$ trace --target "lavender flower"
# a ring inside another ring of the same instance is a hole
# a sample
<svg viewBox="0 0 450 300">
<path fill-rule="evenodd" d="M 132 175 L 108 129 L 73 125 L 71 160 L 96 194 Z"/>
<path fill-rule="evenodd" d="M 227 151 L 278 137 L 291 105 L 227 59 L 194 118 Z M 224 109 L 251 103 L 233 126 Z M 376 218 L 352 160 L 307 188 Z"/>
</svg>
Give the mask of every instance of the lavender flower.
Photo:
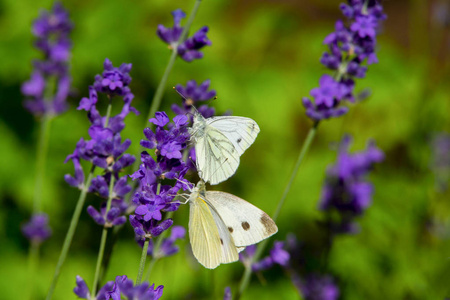
<svg viewBox="0 0 450 300">
<path fill-rule="evenodd" d="M 447 190 L 450 179 L 450 135 L 447 133 L 441 133 L 434 136 L 431 143 L 432 155 L 431 168 L 435 175 L 435 183 L 437 190 L 443 192 Z"/>
<path fill-rule="evenodd" d="M 171 235 L 167 238 L 163 239 L 160 247 L 156 253 L 154 250 L 154 246 L 153 241 L 150 241 L 148 251 L 148 255 L 151 255 L 156 258 L 159 259 L 159 258 L 171 256 L 179 252 L 179 247 L 175 243 L 177 240 L 185 238 L 186 231 L 184 227 L 180 226 L 174 226 L 171 230 Z M 140 244 L 142 242 L 137 242 Z"/>
<path fill-rule="evenodd" d="M 188 169 L 187 165 L 182 158 L 182 154 L 187 147 L 187 143 L 190 137 L 187 128 L 188 118 L 184 115 L 178 115 L 173 119 L 173 123 L 169 123 L 169 119 L 165 112 L 157 112 L 154 118 L 148 120 L 157 126 L 154 132 L 149 128 L 144 129 L 144 134 L 147 139 L 140 141 L 142 146 L 149 149 L 155 149 L 156 161 L 145 150 L 141 155 L 141 164 L 139 170 L 130 176 L 134 180 L 138 179 L 140 183 L 140 188 L 133 197 L 133 203 L 137 206 L 134 214 L 130 216 L 130 222 L 134 229 L 138 240 L 140 240 L 157 236 L 170 227 L 173 223 L 171 219 L 162 221 L 162 211 L 174 211 L 178 209 L 179 204 L 172 201 L 180 189 L 185 189 L 187 184 L 191 184 L 183 178 Z M 161 179 L 171 179 L 177 181 L 172 185 L 161 185 Z"/>
<path fill-rule="evenodd" d="M 84 189 L 84 173 L 79 160 L 85 160 L 90 162 L 96 167 L 104 169 L 103 174 L 93 178 L 87 192 L 95 193 L 104 198 L 110 198 L 114 199 L 111 210 L 107 212 L 105 205 L 98 211 L 92 207 L 88 207 L 88 212 L 98 224 L 108 226 L 123 224 L 125 218 L 121 216 L 125 211 L 123 197 L 132 190 L 127 183 L 127 176 L 119 177 L 119 172 L 134 163 L 135 157 L 124 152 L 129 148 L 131 142 L 128 138 L 123 143 L 120 133 L 125 126 L 124 119 L 130 112 L 139 113 L 130 105 L 134 96 L 128 86 L 131 80 L 129 73 L 131 69 L 131 64 L 122 64 L 119 68 L 115 68 L 107 58 L 104 63 L 104 74 L 96 76 L 94 85 L 89 87 L 89 97 L 82 98 L 78 109 L 87 111 L 91 126 L 88 131 L 90 139 L 86 140 L 81 138 L 77 144 L 74 152 L 66 158 L 65 162 L 72 159 L 75 169 L 75 176 L 65 174 L 65 179 L 68 184 L 80 189 Z M 116 96 L 122 98 L 121 104 L 122 108 L 119 114 L 108 118 L 101 116 L 96 107 L 98 100 L 98 93 L 104 93 L 111 103 Z M 109 195 L 109 185 L 114 178 L 113 195 Z"/>
<path fill-rule="evenodd" d="M 190 80 L 187 82 L 185 87 L 178 83 L 175 88 L 178 93 L 182 96 L 183 100 L 183 105 L 179 106 L 174 103 L 171 108 L 174 113 L 179 114 L 187 114 L 192 113 L 192 105 L 197 106 L 197 102 L 201 102 L 209 100 L 216 96 L 216 90 L 209 90 L 210 84 L 210 80 L 208 79 L 199 84 L 194 80 Z M 206 105 L 200 105 L 197 109 L 205 118 L 209 118 L 215 114 L 215 109 Z M 190 120 L 192 123 L 192 116 Z"/>
<path fill-rule="evenodd" d="M 232 300 L 232 296 L 231 289 L 230 287 L 226 287 L 224 293 L 224 295 L 223 300 Z"/>
<path fill-rule="evenodd" d="M 154 289 L 154 284 L 150 286 L 147 282 L 134 286 L 132 280 L 128 279 L 126 275 L 121 276 L 117 276 L 115 280 L 107 282 L 98 292 L 95 299 L 100 300 L 114 299 L 115 300 L 123 299 L 134 300 L 156 300 L 162 296 L 164 286 L 161 285 Z M 90 292 L 86 283 L 80 276 L 76 276 L 76 286 L 73 291 L 79 298 L 86 299 L 91 299 Z M 121 298 L 121 294 L 124 298 Z"/>
<path fill-rule="evenodd" d="M 36 38 L 35 45 L 44 55 L 43 59 L 34 61 L 34 69 L 29 80 L 22 85 L 22 93 L 28 98 L 24 103 L 25 108 L 36 116 L 41 116 L 46 115 L 50 116 L 60 114 L 67 109 L 66 99 L 70 91 L 71 79 L 69 72 L 69 67 L 70 51 L 72 46 L 69 36 L 73 26 L 69 18 L 68 12 L 64 8 L 61 3 L 56 2 L 51 11 L 42 11 L 39 17 L 34 21 L 32 30 Z M 56 86 L 53 91 L 53 86 Z"/>
<path fill-rule="evenodd" d="M 257 262 L 252 262 L 254 256 L 256 251 L 256 245 L 251 245 L 247 247 L 244 251 L 239 254 L 239 258 L 244 265 L 248 265 L 252 263 L 251 267 L 253 272 L 256 272 L 271 269 L 276 263 L 284 267 L 288 265 L 290 259 L 290 255 L 285 249 L 285 243 L 280 241 L 275 241 L 273 247 L 270 251 L 270 255 L 264 258 Z"/>
<path fill-rule="evenodd" d="M 32 214 L 30 221 L 22 226 L 22 232 L 27 239 L 36 243 L 40 243 L 44 241 L 50 237 L 52 232 L 48 224 L 48 218 L 47 214 L 43 213 Z"/>
<path fill-rule="evenodd" d="M 309 275 L 305 281 L 296 278 L 295 285 L 301 292 L 305 300 L 334 300 L 338 299 L 339 295 L 339 289 L 330 276 Z"/>
<path fill-rule="evenodd" d="M 353 233 L 357 231 L 356 225 L 352 220 L 357 216 L 362 215 L 370 204 L 373 191 L 373 186 L 366 179 L 367 174 L 369 173 L 375 163 L 381 162 L 384 158 L 383 152 L 377 148 L 373 142 L 369 142 L 365 151 L 352 154 L 348 153 L 351 140 L 349 136 L 345 136 L 341 144 L 336 164 L 328 168 L 325 185 L 322 190 L 320 209 L 327 212 L 338 211 L 339 220 L 330 220 L 330 225 L 333 232 L 338 233 Z"/>
<path fill-rule="evenodd" d="M 314 102 L 307 97 L 302 99 L 308 117 L 315 121 L 340 116 L 348 112 L 348 108 L 343 105 L 344 101 L 355 102 L 355 96 L 353 95 L 354 83 L 354 78 L 364 78 L 368 67 L 362 65 L 366 62 L 368 65 L 378 62 L 375 52 L 376 40 L 376 35 L 382 20 L 386 19 L 386 15 L 383 12 L 382 6 L 377 1 L 349 0 L 348 4 L 341 4 L 340 8 L 345 16 L 350 20 L 350 25 L 346 26 L 343 21 L 339 20 L 336 22 L 335 31 L 325 38 L 324 43 L 329 46 L 329 51 L 323 54 L 320 61 L 325 67 L 336 71 L 334 78 L 328 75 L 323 75 L 320 81 L 320 87 L 312 89 L 310 94 L 314 98 Z"/>
<path fill-rule="evenodd" d="M 191 37 L 185 40 L 180 42 L 181 35 L 184 28 L 180 25 L 181 19 L 186 17 L 185 13 L 180 9 L 178 9 L 172 12 L 174 23 L 173 28 L 167 28 L 162 25 L 158 25 L 157 34 L 161 39 L 163 41 L 168 44 L 170 49 L 176 49 L 179 56 L 185 61 L 190 62 L 196 59 L 199 59 L 203 57 L 203 53 L 198 50 L 202 49 L 205 45 L 211 45 L 212 43 L 207 37 L 208 28 L 209 27 L 205 26 L 200 29 Z"/>
</svg>

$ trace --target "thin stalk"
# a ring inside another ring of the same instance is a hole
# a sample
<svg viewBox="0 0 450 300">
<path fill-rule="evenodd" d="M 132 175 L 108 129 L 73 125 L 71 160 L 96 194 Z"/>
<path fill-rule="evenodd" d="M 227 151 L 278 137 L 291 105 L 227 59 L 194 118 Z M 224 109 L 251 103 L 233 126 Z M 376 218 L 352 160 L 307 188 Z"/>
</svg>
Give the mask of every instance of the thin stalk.
<svg viewBox="0 0 450 300">
<path fill-rule="evenodd" d="M 60 273 L 61 268 L 65 260 L 73 238 L 79 219 L 87 194 L 88 189 L 92 180 L 96 166 L 92 164 L 91 169 L 81 191 L 77 204 L 74 211 L 68 231 L 66 235 L 64 243 L 62 249 L 55 271 L 46 299 L 47 300 L 52 299 L 53 293 L 57 283 Z M 109 103 L 107 109 L 105 123 L 105 127 L 107 127 L 110 117 L 111 110 L 112 104 L 111 98 L 109 98 Z"/>
<path fill-rule="evenodd" d="M 167 231 L 165 231 L 158 236 L 155 243 L 153 247 L 153 254 L 146 273 L 145 280 L 148 281 L 150 277 L 150 275 L 155 264 L 159 259 L 160 257 L 159 253 L 158 253 L 163 240 Z M 165 219 L 169 219 L 172 218 L 174 212 L 173 211 L 169 212 L 168 212 L 165 218 Z"/>
<path fill-rule="evenodd" d="M 176 45 L 172 48 L 172 53 L 170 57 L 164 73 L 159 84 L 152 100 L 151 108 L 150 108 L 146 121 L 145 125 L 149 119 L 153 117 L 157 110 L 159 109 L 166 84 L 170 73 L 172 69 L 178 54 Z M 184 27 L 178 43 L 179 44 L 183 42 L 186 38 L 189 30 L 201 3 L 201 0 L 196 0 L 194 6 Z"/>
<path fill-rule="evenodd" d="M 309 131 L 307 136 L 300 151 L 297 161 L 292 172 L 289 180 L 279 201 L 276 209 L 272 217 L 275 222 L 277 219 L 283 206 L 287 196 L 294 181 L 298 172 L 300 166 L 303 160 L 311 145 L 317 131 L 318 126 L 319 122 L 317 120 Z M 264 239 L 258 246 L 255 254 L 252 259 L 251 263 L 246 267 L 243 275 L 240 282 L 239 287 L 238 293 L 236 295 L 235 300 L 239 299 L 247 287 L 252 273 L 251 266 L 253 262 L 258 261 L 266 247 L 268 243 L 269 239 Z"/>
<path fill-rule="evenodd" d="M 29 265 L 28 282 L 28 295 L 27 299 L 35 299 L 34 295 L 35 279 L 36 270 L 39 263 L 40 242 L 32 241 L 31 242 L 29 249 L 29 256 L 28 261 Z"/>
<path fill-rule="evenodd" d="M 61 253 L 58 260 L 57 267 L 56 265 L 54 276 L 51 283 L 46 299 L 48 300 L 52 299 L 53 293 L 57 283 L 60 273 L 61 268 L 65 260 L 73 238 L 78 222 L 86 197 L 89 185 L 93 177 L 94 170 L 96 166 L 92 165 L 91 170 L 86 180 L 82 189 L 76 206 L 74 211 L 68 231 L 65 238 Z"/>
<path fill-rule="evenodd" d="M 101 268 L 101 264 L 102 264 L 105 247 L 108 231 L 108 227 L 107 220 L 105 220 L 105 224 L 103 228 L 102 233 L 98 256 L 95 273 L 94 280 L 94 282 L 92 286 L 92 295 L 96 295 L 96 291 Z M 111 207 L 111 203 L 113 198 L 114 179 L 115 179 L 113 175 L 111 173 L 111 177 L 109 189 L 109 194 L 105 215 L 105 219 Z"/>
<path fill-rule="evenodd" d="M 42 209 L 42 192 L 45 174 L 45 167 L 48 149 L 49 136 L 50 128 L 50 124 L 53 117 L 46 115 L 41 120 L 39 136 L 37 148 L 36 169 L 36 173 L 34 194 L 33 209 L 34 213 L 39 213 Z"/>
<path fill-rule="evenodd" d="M 140 264 L 138 273 L 136 281 L 136 285 L 138 285 L 141 283 L 146 260 L 149 243 L 149 239 L 147 238 L 146 237 L 144 244 L 141 256 Z"/>
</svg>

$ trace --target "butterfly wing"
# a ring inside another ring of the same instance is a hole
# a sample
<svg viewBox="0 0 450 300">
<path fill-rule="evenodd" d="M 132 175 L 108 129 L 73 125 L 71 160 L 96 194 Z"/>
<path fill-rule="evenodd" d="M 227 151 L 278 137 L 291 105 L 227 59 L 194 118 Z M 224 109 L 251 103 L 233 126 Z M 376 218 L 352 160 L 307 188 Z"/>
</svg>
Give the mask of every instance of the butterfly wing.
<svg viewBox="0 0 450 300">
<path fill-rule="evenodd" d="M 215 210 L 197 194 L 190 197 L 190 209 L 189 232 L 190 241 L 193 253 L 196 258 L 201 264 L 207 268 L 212 269 L 216 268 L 219 264 L 237 261 L 239 257 L 232 238 L 227 228 L 222 220 Z"/>
<path fill-rule="evenodd" d="M 219 183 L 231 177 L 236 171 L 239 165 L 239 155 L 233 144 L 229 140 L 227 137 L 218 130 L 210 126 L 206 126 L 204 130 L 204 134 L 196 137 L 195 141 L 196 161 L 196 166 L 199 171 L 199 175 L 205 182 L 207 181 L 214 185 Z"/>
<path fill-rule="evenodd" d="M 236 247 L 241 247 L 251 245 L 259 242 L 262 240 L 267 238 L 276 233 L 278 229 L 275 223 L 265 212 L 248 202 L 236 196 L 224 192 L 214 191 L 208 191 L 206 194 L 206 201 L 209 202 L 210 206 L 213 206 L 222 219 L 233 239 Z"/>
<path fill-rule="evenodd" d="M 255 121 L 249 118 L 236 116 L 221 116 L 219 117 L 214 117 L 206 119 L 206 124 L 220 131 L 224 135 L 225 135 L 232 144 L 238 153 L 239 156 L 243 154 L 250 146 L 255 140 L 257 136 L 260 131 L 259 127 Z"/>
</svg>

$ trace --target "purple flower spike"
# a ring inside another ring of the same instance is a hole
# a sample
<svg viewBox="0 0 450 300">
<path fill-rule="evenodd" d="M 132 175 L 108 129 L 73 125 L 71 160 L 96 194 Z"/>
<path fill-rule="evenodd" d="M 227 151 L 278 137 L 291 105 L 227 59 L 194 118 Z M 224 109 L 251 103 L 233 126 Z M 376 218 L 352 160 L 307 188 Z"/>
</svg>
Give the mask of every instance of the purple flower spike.
<svg viewBox="0 0 450 300">
<path fill-rule="evenodd" d="M 156 112 L 155 117 L 156 118 L 152 118 L 148 121 L 160 127 L 164 127 L 169 121 L 169 119 L 166 113 L 164 112 Z"/>
<path fill-rule="evenodd" d="M 25 108 L 36 116 L 49 115 L 49 116 L 61 114 L 67 109 L 66 100 L 70 92 L 71 78 L 69 72 L 69 67 L 70 53 L 72 46 L 69 36 L 73 26 L 70 20 L 67 12 L 61 4 L 62 3 L 56 2 L 51 11 L 42 11 L 39 17 L 34 21 L 32 31 L 36 38 L 35 43 L 36 48 L 43 52 L 44 59 L 34 61 L 34 70 L 29 81 L 22 84 L 22 92 L 26 97 L 24 104 Z M 49 94 L 47 90 L 51 81 L 57 82 L 55 92 Z"/>
<path fill-rule="evenodd" d="M 211 81 L 208 79 L 199 84 L 194 80 L 189 80 L 186 84 L 186 86 L 182 86 L 181 84 L 177 84 L 175 88 L 178 93 L 182 96 L 183 104 L 180 106 L 173 104 L 171 108 L 173 112 L 179 115 L 189 115 L 190 122 L 192 122 L 193 105 L 197 107 L 198 112 L 204 116 L 205 118 L 209 118 L 215 114 L 215 110 L 207 105 L 202 105 L 199 107 L 196 106 L 200 104 L 199 102 L 206 101 L 212 99 L 216 96 L 216 90 L 209 90 Z"/>
<path fill-rule="evenodd" d="M 173 123 L 168 123 L 169 119 L 164 112 L 157 112 L 150 121 L 156 125 L 156 129 L 153 131 L 149 128 L 144 129 L 144 134 L 147 139 L 141 141 L 141 145 L 150 149 L 154 149 L 157 156 L 156 161 L 145 151 L 141 153 L 141 164 L 138 171 L 129 176 L 134 180 L 139 180 L 140 184 L 140 188 L 135 194 L 132 201 L 137 206 L 134 214 L 130 216 L 130 222 L 134 229 L 139 243 L 143 245 L 143 240 L 150 237 L 159 235 L 165 230 L 169 228 L 173 223 L 171 219 L 162 221 L 162 212 L 167 211 L 173 211 L 177 210 L 180 204 L 172 201 L 180 189 L 186 189 L 191 184 L 183 178 L 188 170 L 187 164 L 183 161 L 181 153 L 187 146 L 190 137 L 187 128 L 187 117 L 183 115 L 176 116 L 173 120 Z M 159 185 L 159 193 L 157 193 L 158 185 L 162 179 L 173 179 L 173 185 Z"/>
<path fill-rule="evenodd" d="M 132 280 L 128 279 L 126 275 L 116 276 L 115 281 L 109 281 L 103 286 L 99 290 L 95 298 L 98 300 L 106 300 L 110 299 L 117 300 L 123 299 L 144 300 L 156 300 L 161 298 L 164 286 L 160 285 L 155 290 L 153 283 L 150 287 L 146 281 L 139 285 L 134 285 Z M 80 276 L 76 276 L 76 286 L 73 291 L 77 296 L 83 299 L 91 299 L 90 296 L 89 290 L 84 280 Z"/>
<path fill-rule="evenodd" d="M 50 237 L 52 232 L 48 224 L 48 218 L 47 214 L 43 213 L 33 214 L 29 222 L 22 226 L 22 232 L 27 239 L 34 242 L 39 243 L 44 241 Z"/>
<path fill-rule="evenodd" d="M 104 72 L 100 75 L 96 75 L 95 80 L 94 87 L 97 92 L 105 93 L 111 96 L 125 96 L 131 92 L 128 86 L 131 81 L 130 73 L 132 65 L 123 63 L 119 68 L 113 67 L 112 63 L 109 59 L 105 59 L 104 64 Z"/>
<path fill-rule="evenodd" d="M 232 296 L 231 289 L 230 287 L 226 287 L 224 293 L 224 295 L 223 300 L 232 300 Z"/>
<path fill-rule="evenodd" d="M 80 298 L 85 299 L 90 299 L 90 295 L 88 287 L 84 279 L 77 275 L 76 278 L 76 286 L 73 290 L 76 295 Z"/>
<path fill-rule="evenodd" d="M 310 275 L 305 282 L 299 282 L 298 287 L 302 293 L 305 300 L 337 300 L 339 296 L 339 289 L 333 281 L 331 277 L 327 276 Z"/>
<path fill-rule="evenodd" d="M 172 12 L 172 13 L 174 21 L 174 26 L 171 28 L 166 28 L 166 27 L 162 25 L 158 25 L 157 34 L 163 41 L 175 48 L 178 41 L 181 35 L 183 29 L 180 25 L 182 19 L 186 17 L 186 14 L 180 9 L 178 9 Z"/>
<path fill-rule="evenodd" d="M 271 249 L 270 254 L 271 259 L 272 257 L 273 262 L 285 267 L 288 265 L 290 257 L 289 253 L 285 250 L 283 248 L 285 247 L 284 242 L 278 241 L 276 241 L 273 248 Z"/>
<path fill-rule="evenodd" d="M 206 25 L 199 30 L 190 38 L 189 38 L 178 46 L 177 50 L 180 57 L 184 60 L 190 62 L 196 59 L 200 59 L 203 57 L 203 53 L 198 50 L 202 49 L 205 46 L 210 46 L 212 43 L 207 37 L 206 35 L 209 29 Z"/>
<path fill-rule="evenodd" d="M 367 71 L 367 66 L 363 65 L 366 61 L 367 65 L 378 62 L 375 52 L 377 30 L 381 23 L 386 17 L 383 12 L 382 6 L 376 1 L 368 1 L 365 5 L 360 1 L 352 1 L 348 4 L 341 4 L 340 7 L 343 13 L 349 20 L 350 26 L 346 26 L 342 20 L 338 20 L 335 25 L 335 31 L 327 36 L 323 43 L 329 47 L 328 51 L 323 54 L 320 61 L 325 67 L 335 71 L 334 78 L 328 75 L 324 75 L 320 80 L 320 87 L 311 90 L 311 96 L 315 99 L 314 102 L 307 98 L 303 98 L 302 102 L 306 110 L 306 115 L 315 122 L 322 120 L 340 116 L 348 112 L 348 108 L 343 104 L 347 101 L 354 102 L 355 97 L 353 96 L 354 78 L 364 78 Z"/>
<path fill-rule="evenodd" d="M 380 162 L 384 159 L 384 155 L 382 151 L 376 147 L 372 141 L 368 143 L 366 151 L 352 154 L 348 152 L 351 140 L 349 136 L 346 136 L 341 143 L 337 161 L 335 165 L 329 167 L 325 184 L 322 190 L 321 202 L 319 206 L 321 210 L 331 213 L 335 210 L 339 216 L 338 220 L 330 218 L 329 225 L 331 230 L 335 233 L 355 233 L 359 230 L 354 222 L 354 218 L 363 214 L 370 204 L 373 192 L 373 186 L 366 179 L 367 175 L 372 169 L 374 164 Z"/>
<path fill-rule="evenodd" d="M 182 10 L 178 9 L 172 12 L 174 21 L 174 25 L 172 28 L 168 28 L 162 25 L 158 25 L 157 34 L 161 40 L 168 44 L 170 49 L 175 49 L 180 57 L 185 61 L 189 62 L 195 59 L 199 59 L 203 57 L 203 53 L 199 51 L 202 48 L 207 45 L 211 45 L 211 41 L 207 37 L 208 28 L 206 25 L 199 30 L 191 37 L 183 41 L 178 41 L 180 40 L 183 29 L 180 24 L 182 19 L 186 17 L 185 13 Z"/>
</svg>

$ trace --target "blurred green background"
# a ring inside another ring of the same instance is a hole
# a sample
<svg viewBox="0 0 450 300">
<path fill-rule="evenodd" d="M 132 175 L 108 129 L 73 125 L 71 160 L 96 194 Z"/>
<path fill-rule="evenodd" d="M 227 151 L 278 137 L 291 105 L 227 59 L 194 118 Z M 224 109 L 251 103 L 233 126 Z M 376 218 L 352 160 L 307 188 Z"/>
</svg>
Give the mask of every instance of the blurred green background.
<svg viewBox="0 0 450 300">
<path fill-rule="evenodd" d="M 435 5 L 443 1 L 399 0 L 383 2 L 388 18 L 378 39 L 378 64 L 369 66 L 367 78 L 357 81 L 356 92 L 369 88 L 372 94 L 367 100 L 351 107 L 350 113 L 344 117 L 323 122 L 293 186 L 278 221 L 279 231 L 273 239 L 282 240 L 292 231 L 302 241 L 314 241 L 322 214 L 317 208 L 326 168 L 336 157 L 333 145 L 345 132 L 354 135 L 352 150 L 362 150 L 368 139 L 374 138 L 387 157 L 370 176 L 375 188 L 373 204 L 359 221 L 362 230 L 358 235 L 337 237 L 331 251 L 328 272 L 335 277 L 341 291 L 341 299 L 442 299 L 450 296 L 450 192 L 436 190 L 434 176 L 429 167 L 431 157 L 430 140 L 436 132 L 450 132 L 449 11 L 446 25 L 437 19 Z M 191 79 L 202 81 L 209 78 L 219 98 L 212 103 L 220 114 L 229 109 L 236 115 L 251 117 L 258 122 L 261 132 L 253 145 L 243 156 L 237 173 L 225 183 L 213 188 L 232 193 L 253 203 L 270 214 L 274 211 L 311 123 L 305 116 L 301 101 L 318 82 L 325 69 L 318 61 L 325 48 L 321 41 L 334 29 L 334 22 L 342 16 L 338 7 L 341 1 L 318 0 L 238 1 L 203 1 L 193 24 L 191 33 L 206 24 L 210 29 L 208 36 L 214 45 L 204 48 L 204 58 L 190 64 L 178 59 L 170 76 L 161 108 L 169 113 L 171 103 L 179 103 L 179 96 L 170 88 L 178 83 L 184 84 Z M 69 99 L 71 108 L 52 123 L 42 209 L 49 214 L 54 236 L 42 245 L 39 276 L 35 279 L 38 299 L 43 299 L 52 278 L 56 262 L 79 192 L 68 186 L 63 179 L 64 174 L 73 173 L 73 165 L 62 163 L 81 137 L 87 137 L 88 123 L 85 112 L 75 110 L 81 97 L 88 95 L 88 87 L 102 70 L 103 60 L 108 57 L 116 67 L 125 62 L 133 64 L 131 88 L 136 97 L 133 103 L 141 112 L 141 116 L 129 115 L 122 136 L 133 141 L 130 152 L 137 154 L 144 124 L 151 100 L 171 53 L 155 34 L 157 24 L 172 26 L 171 11 L 179 7 L 189 13 L 195 1 L 83 1 L 63 1 L 74 23 L 72 66 L 73 85 L 78 95 Z M 29 78 L 32 60 L 41 56 L 32 46 L 31 22 L 38 16 L 40 8 L 51 9 L 52 1 L 0 0 L 0 135 L 2 145 L 0 149 L 0 266 L 2 299 L 22 299 L 27 295 L 28 243 L 20 231 L 20 225 L 29 219 L 32 208 L 38 123 L 22 106 L 21 84 Z M 181 242 L 181 252 L 157 263 L 149 282 L 164 286 L 163 299 L 220 299 L 227 285 L 235 292 L 244 267 L 239 263 L 223 265 L 212 271 L 204 269 L 189 253 L 189 242 Z M 84 210 L 55 294 L 55 299 L 74 299 L 75 275 L 81 275 L 90 286 L 93 279 L 101 229 L 89 218 Z M 288 276 L 278 266 L 262 274 L 266 281 L 260 282 L 255 275 L 243 299 L 295 299 L 300 297 Z M 136 244 L 131 226 L 127 223 L 116 246 L 106 278 L 112 281 L 117 274 L 136 278 L 141 250 Z M 182 206 L 174 216 L 175 224 L 188 226 L 188 206 Z M 100 200 L 91 194 L 86 202 L 97 207 Z"/>
</svg>

